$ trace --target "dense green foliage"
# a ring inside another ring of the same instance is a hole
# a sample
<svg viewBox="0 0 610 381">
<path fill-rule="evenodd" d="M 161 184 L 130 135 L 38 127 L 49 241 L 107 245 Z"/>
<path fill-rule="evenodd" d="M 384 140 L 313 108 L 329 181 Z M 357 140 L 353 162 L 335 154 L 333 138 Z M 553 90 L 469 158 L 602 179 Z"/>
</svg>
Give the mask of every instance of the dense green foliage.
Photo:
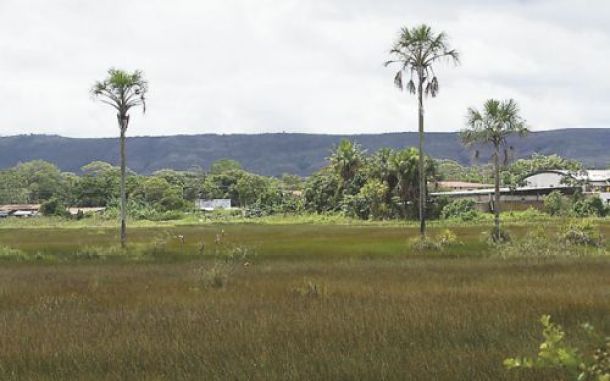
<svg viewBox="0 0 610 381">
<path fill-rule="evenodd" d="M 446 205 L 442 210 L 441 214 L 442 218 L 455 218 L 459 219 L 463 221 L 470 221 L 476 219 L 478 215 L 478 213 L 475 208 L 475 201 L 468 199 L 458 199 Z"/>
<path fill-rule="evenodd" d="M 398 150 L 386 148 L 370 153 L 357 143 L 346 141 L 341 143 L 330 153 L 326 166 L 306 179 L 286 173 L 280 178 L 262 176 L 244 170 L 239 163 L 232 160 L 222 160 L 212 163 L 208 171 L 195 167 L 187 171 L 163 169 L 146 176 L 127 170 L 128 213 L 132 218 L 157 220 L 181 218 L 184 212 L 192 211 L 195 199 L 231 198 L 232 205 L 252 211 L 255 215 L 270 214 L 334 213 L 356 218 L 378 220 L 417 217 L 418 186 L 417 150 L 413 148 Z M 52 163 L 34 160 L 0 172 L 0 204 L 27 203 L 45 203 L 51 200 L 66 206 L 89 207 L 107 207 L 106 216 L 115 218 L 118 214 L 120 169 L 108 163 L 97 161 L 84 165 L 77 174 L 62 171 Z M 579 193 L 570 197 L 554 192 L 545 198 L 545 210 L 548 214 L 566 216 L 603 216 L 608 212 L 599 199 L 582 197 Z M 464 167 L 454 162 L 427 159 L 427 173 L 431 188 L 437 180 L 489 181 L 490 166 Z M 427 203 L 430 218 L 456 218 L 467 221 L 479 217 L 470 201 L 458 201 L 449 205 L 446 199 L 436 198 Z M 559 158 L 537 155 L 529 159 L 523 159 L 513 164 L 520 168 L 548 168 L 545 163 L 554 163 L 553 168 L 567 169 L 579 167 L 576 163 Z M 526 169 L 513 169 L 513 173 L 523 173 Z M 60 212 L 46 212 L 52 215 L 64 215 Z"/>
<path fill-rule="evenodd" d="M 371 155 L 367 155 L 359 145 L 343 140 L 330 155 L 330 165 L 310 177 L 305 184 L 304 194 L 305 210 L 312 212 L 334 212 L 341 211 L 347 215 L 364 219 L 413 218 L 417 217 L 417 206 L 419 198 L 418 181 L 419 176 L 418 165 L 419 155 L 415 147 L 402 150 L 382 149 Z M 426 166 L 427 176 L 432 179 L 435 177 L 435 167 L 433 159 L 426 158 Z"/>
</svg>

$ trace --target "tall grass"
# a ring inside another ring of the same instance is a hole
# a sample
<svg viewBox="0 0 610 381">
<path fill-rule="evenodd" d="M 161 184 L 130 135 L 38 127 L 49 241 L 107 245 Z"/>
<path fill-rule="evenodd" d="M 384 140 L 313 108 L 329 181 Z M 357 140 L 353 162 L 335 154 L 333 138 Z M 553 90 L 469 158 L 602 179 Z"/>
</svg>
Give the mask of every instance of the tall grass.
<svg viewBox="0 0 610 381">
<path fill-rule="evenodd" d="M 459 242 L 434 255 L 417 253 L 408 246 L 409 238 L 417 236 L 417 227 L 325 225 L 309 224 L 285 225 L 224 225 L 141 227 L 130 230 L 132 247 L 116 253 L 117 229 L 25 228 L 0 229 L 0 245 L 6 254 L 0 266 L 0 380 L 192 380 L 250 379 L 255 380 L 350 379 L 377 380 L 560 380 L 552 370 L 535 373 L 507 372 L 501 362 L 515 353 L 535 353 L 539 330 L 535 321 L 541 314 L 550 314 L 568 330 L 585 321 L 597 326 L 600 332 L 610 332 L 607 298 L 610 287 L 610 262 L 604 257 L 545 257 L 534 261 L 517 256 L 507 260 L 489 255 L 492 248 L 481 238 L 490 226 L 452 226 Z M 519 239 L 533 229 L 534 223 L 512 226 L 512 234 Z M 445 234 L 436 226 L 429 234 Z M 21 254 L 29 260 L 11 260 Z M 601 224 L 606 236 L 609 226 Z"/>
<path fill-rule="evenodd" d="M 217 380 L 236 379 L 275 380 L 329 379 L 408 380 L 532 380 L 532 374 L 506 372 L 501 361 L 513 353 L 533 353 L 539 332 L 536 317 L 549 312 L 568 329 L 586 320 L 603 330 L 609 330 L 607 292 L 610 286 L 610 263 L 598 261 L 556 261 L 535 264 L 473 259 L 393 259 L 276 260 L 263 262 L 235 271 L 225 287 L 201 287 L 196 268 L 210 266 L 210 261 L 156 264 L 91 264 L 33 265 L 9 264 L 0 268 L 0 380 L 65 380 L 69 379 L 106 380 L 143 379 L 168 380 L 193 379 Z M 536 380 L 557 380 L 556 373 L 534 374 Z"/>
</svg>

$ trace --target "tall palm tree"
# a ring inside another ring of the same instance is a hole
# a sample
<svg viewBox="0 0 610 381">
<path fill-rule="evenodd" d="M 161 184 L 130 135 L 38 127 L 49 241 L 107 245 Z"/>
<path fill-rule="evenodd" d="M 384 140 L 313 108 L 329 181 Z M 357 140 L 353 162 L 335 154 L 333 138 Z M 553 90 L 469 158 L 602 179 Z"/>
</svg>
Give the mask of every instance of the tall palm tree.
<svg viewBox="0 0 610 381">
<path fill-rule="evenodd" d="M 496 241 L 501 240 L 500 223 L 500 157 L 501 151 L 503 148 L 505 163 L 508 159 L 508 155 L 507 138 L 512 135 L 522 136 L 526 135 L 529 131 L 524 119 L 520 115 L 519 107 L 515 101 L 511 99 L 503 101 L 493 99 L 489 99 L 485 103 L 482 111 L 472 108 L 468 108 L 467 115 L 466 128 L 460 132 L 460 136 L 463 143 L 469 146 L 480 144 L 492 144 L 494 149 L 492 156 L 494 169 L 495 189 L 493 208 L 494 214 L 494 230 L 492 238 Z"/>
<path fill-rule="evenodd" d="M 333 168 L 343 181 L 343 192 L 347 189 L 350 181 L 354 178 L 358 169 L 363 165 L 365 160 L 364 155 L 364 151 L 359 144 L 343 138 L 329 158 L 329 160 Z"/>
<path fill-rule="evenodd" d="M 148 84 L 143 75 L 142 71 L 137 70 L 131 73 L 118 69 L 112 68 L 108 70 L 107 76 L 103 81 L 99 81 L 94 84 L 91 90 L 92 96 L 99 101 L 112 107 L 117 111 L 117 119 L 120 131 L 120 168 L 121 173 L 120 186 L 121 208 L 121 228 L 120 233 L 121 245 L 124 249 L 127 241 L 126 228 L 126 205 L 127 201 L 126 192 L 126 160 L 125 147 L 126 133 L 130 119 L 129 112 L 133 107 L 142 106 L 144 113 L 146 109 L 145 96 L 148 90 Z"/>
<path fill-rule="evenodd" d="M 398 64 L 399 68 L 394 78 L 395 85 L 401 90 L 406 90 L 413 94 L 417 94 L 418 99 L 419 163 L 419 206 L 420 230 L 421 238 L 425 237 L 426 223 L 425 211 L 426 203 L 426 179 L 424 145 L 424 116 L 423 95 L 435 97 L 439 89 L 438 79 L 432 66 L 442 60 L 448 60 L 459 64 L 459 53 L 449 47 L 446 34 L 442 32 L 435 34 L 429 26 L 423 24 L 414 28 L 403 27 L 398 38 L 390 52 L 392 59 L 386 62 L 386 66 Z M 405 82 L 408 75 L 409 81 Z"/>
</svg>

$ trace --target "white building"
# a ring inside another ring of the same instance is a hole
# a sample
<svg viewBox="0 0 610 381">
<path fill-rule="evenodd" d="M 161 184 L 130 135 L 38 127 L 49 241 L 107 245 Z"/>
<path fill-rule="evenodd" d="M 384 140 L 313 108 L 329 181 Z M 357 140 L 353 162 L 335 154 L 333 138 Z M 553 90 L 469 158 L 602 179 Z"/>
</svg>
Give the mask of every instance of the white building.
<svg viewBox="0 0 610 381">
<path fill-rule="evenodd" d="M 195 201 L 197 209 L 204 211 L 209 211 L 220 210 L 231 209 L 231 199 L 199 199 Z"/>
</svg>

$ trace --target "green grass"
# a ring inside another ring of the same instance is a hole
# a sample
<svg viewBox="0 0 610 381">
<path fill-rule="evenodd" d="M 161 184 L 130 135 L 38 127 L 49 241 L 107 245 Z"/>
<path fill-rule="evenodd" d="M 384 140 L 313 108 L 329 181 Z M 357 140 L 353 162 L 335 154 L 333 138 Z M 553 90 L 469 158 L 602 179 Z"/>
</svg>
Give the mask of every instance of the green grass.
<svg viewBox="0 0 610 381">
<path fill-rule="evenodd" d="M 540 341 L 539 317 L 546 313 L 572 333 L 579 323 L 588 321 L 607 334 L 609 330 L 610 261 L 603 258 L 527 260 L 521 259 L 502 260 L 485 255 L 489 250 L 481 238 L 489 224 L 452 227 L 463 243 L 440 253 L 419 254 L 410 251 L 406 242 L 417 234 L 417 227 L 308 224 L 250 224 L 142 226 L 130 229 L 130 238 L 136 247 L 162 237 L 168 242 L 167 257 L 88 259 L 75 260 L 70 254 L 83 246 L 111 246 L 118 238 L 115 228 L 13 227 L 0 228 L 0 244 L 22 250 L 29 256 L 39 252 L 56 260 L 0 261 L 0 380 L 221 380 L 232 379 L 277 380 L 351 379 L 370 380 L 560 380 L 558 373 L 505 371 L 501 360 L 514 355 L 534 354 Z M 258 255 L 246 266 L 238 264 L 221 287 L 207 287 L 200 274 L 215 267 L 214 237 L 224 229 L 224 244 L 255 248 Z M 523 223 L 510 229 L 519 236 L 537 225 Z M 205 241 L 208 254 L 196 254 L 201 241 Z M 185 238 L 184 247 L 176 236 L 180 234 Z"/>
</svg>

